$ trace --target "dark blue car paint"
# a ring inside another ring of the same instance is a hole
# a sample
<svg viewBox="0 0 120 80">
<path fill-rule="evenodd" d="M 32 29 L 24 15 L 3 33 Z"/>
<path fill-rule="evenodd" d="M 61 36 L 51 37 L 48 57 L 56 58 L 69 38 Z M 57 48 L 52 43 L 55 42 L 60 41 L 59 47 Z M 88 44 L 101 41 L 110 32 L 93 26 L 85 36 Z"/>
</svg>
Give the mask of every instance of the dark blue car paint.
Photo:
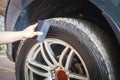
<svg viewBox="0 0 120 80">
<path fill-rule="evenodd" d="M 102 13 L 105 17 L 111 26 L 119 42 L 120 45 L 120 12 L 114 4 L 109 0 L 89 0 L 98 7 L 102 12 Z M 113 0 L 115 1 L 117 0 Z"/>
<path fill-rule="evenodd" d="M 105 17 L 108 21 L 112 28 L 120 44 L 120 16 L 119 13 L 120 15 L 120 11 L 115 7 L 117 6 L 113 5 L 113 3 L 109 0 L 88 0 L 90 1 L 100 9 Z M 13 30 L 16 22 L 22 10 L 27 6 L 33 1 L 35 0 L 10 0 L 10 4 L 8 8 L 9 8 L 7 12 L 6 19 L 6 30 Z M 7 26 L 11 26 L 10 28 Z M 117 14 L 118 16 L 116 16 Z"/>
<path fill-rule="evenodd" d="M 11 30 L 12 32 L 15 28 L 13 27 L 23 24 L 22 26 L 26 26 L 30 24 L 28 23 L 24 24 L 25 19 L 27 22 L 27 18 L 26 15 L 28 14 L 23 14 L 23 15 L 21 14 L 26 12 L 27 11 L 22 9 L 26 8 L 30 3 L 33 3 L 31 2 L 35 0 L 10 0 L 9 3 L 6 16 L 5 22 L 6 30 Z M 107 0 L 88 0 L 95 5 L 95 6 L 101 10 L 103 15 L 104 15 L 106 19 L 109 23 L 110 24 L 112 29 L 113 29 L 114 33 L 116 36 L 118 40 L 118 41 L 120 45 L 120 12 L 112 2 L 113 1 Z M 12 54 L 12 49 L 11 44 L 8 44 L 8 48 L 7 52 L 8 51 L 7 53 L 10 60 L 12 60 L 11 56 Z M 17 20 L 19 16 L 25 16 L 23 22 L 20 24 L 16 24 Z M 20 30 L 24 27 L 20 27 L 19 31 Z"/>
</svg>

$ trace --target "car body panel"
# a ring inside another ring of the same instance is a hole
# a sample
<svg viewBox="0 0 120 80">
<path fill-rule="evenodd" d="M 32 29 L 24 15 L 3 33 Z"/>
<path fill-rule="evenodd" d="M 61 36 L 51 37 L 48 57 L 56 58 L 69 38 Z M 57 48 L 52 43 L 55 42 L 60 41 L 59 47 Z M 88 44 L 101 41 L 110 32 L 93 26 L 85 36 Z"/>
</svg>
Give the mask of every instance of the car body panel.
<svg viewBox="0 0 120 80">
<path fill-rule="evenodd" d="M 95 6 L 101 10 L 103 15 L 109 23 L 110 24 L 112 29 L 113 29 L 114 33 L 116 36 L 119 43 L 120 45 L 120 14 L 119 16 L 120 12 L 113 3 L 114 1 L 118 1 L 116 0 L 111 0 L 113 1 L 109 0 L 88 0 L 95 5 Z M 16 23 L 18 18 L 24 9 L 25 8 L 31 3 L 33 3 L 31 2 L 35 0 L 9 0 L 9 4 L 7 8 L 6 14 L 5 23 L 6 30 L 10 30 L 13 31 L 15 26 L 16 26 Z M 12 44 L 8 44 L 8 47 L 7 54 L 10 60 L 12 60 Z M 26 26 L 25 24 L 24 26 Z"/>
<path fill-rule="evenodd" d="M 116 5 L 112 3 L 114 2 L 109 0 L 89 0 L 92 2 L 96 5 L 97 5 L 97 6 L 102 12 L 102 13 L 105 17 L 111 26 L 111 27 L 113 30 L 119 42 L 120 45 L 120 12 L 117 8 L 116 6 L 118 5 L 114 6 Z M 114 1 L 118 1 L 116 0 L 115 0 Z M 120 2 L 120 1 L 119 0 L 119 2 Z"/>
</svg>

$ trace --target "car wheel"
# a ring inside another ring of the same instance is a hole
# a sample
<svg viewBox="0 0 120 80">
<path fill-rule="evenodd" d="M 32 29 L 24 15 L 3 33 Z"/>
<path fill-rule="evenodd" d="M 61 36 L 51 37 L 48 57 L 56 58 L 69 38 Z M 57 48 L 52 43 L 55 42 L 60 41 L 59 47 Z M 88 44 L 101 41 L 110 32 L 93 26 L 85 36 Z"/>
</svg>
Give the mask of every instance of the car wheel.
<svg viewBox="0 0 120 80">
<path fill-rule="evenodd" d="M 83 20 L 66 18 L 55 18 L 46 20 L 52 24 L 52 26 L 47 34 L 47 38 L 43 41 L 45 42 L 39 42 L 33 39 L 29 39 L 25 41 L 24 42 L 19 52 L 16 63 L 16 76 L 17 80 L 106 80 L 111 79 L 109 80 L 114 80 L 114 67 L 112 67 L 112 63 L 110 55 L 112 52 L 108 51 L 111 50 L 108 39 L 104 33 L 98 27 L 91 23 Z M 105 43 L 107 42 L 108 44 Z"/>
</svg>

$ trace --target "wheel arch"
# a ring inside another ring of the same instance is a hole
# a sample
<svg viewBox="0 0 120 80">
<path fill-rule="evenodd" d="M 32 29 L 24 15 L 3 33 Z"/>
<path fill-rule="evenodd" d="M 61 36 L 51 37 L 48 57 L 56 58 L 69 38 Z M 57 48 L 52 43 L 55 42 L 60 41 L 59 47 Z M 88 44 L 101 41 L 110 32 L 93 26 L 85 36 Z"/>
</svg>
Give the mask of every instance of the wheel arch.
<svg viewBox="0 0 120 80">
<path fill-rule="evenodd" d="M 78 11 L 76 10 L 81 10 L 79 15 L 73 14 L 75 15 L 68 15 L 69 12 L 64 12 L 67 14 L 63 14 L 61 15 L 58 13 L 62 13 L 60 11 L 55 15 L 52 14 L 56 12 L 56 11 L 54 7 L 50 10 L 53 10 L 48 13 L 51 15 L 44 14 L 44 11 L 40 13 L 41 15 L 39 16 L 37 13 L 33 14 L 37 16 L 34 17 L 39 17 L 38 19 L 45 19 L 55 17 L 69 17 L 82 18 L 90 21 L 91 22 L 95 23 L 95 24 L 99 25 L 100 29 L 101 28 L 110 35 L 113 40 L 115 40 L 116 44 L 118 44 L 119 46 L 120 40 L 118 33 L 119 34 L 118 28 L 120 28 L 116 26 L 120 26 L 116 24 L 114 20 L 112 20 L 112 18 L 108 15 L 110 14 L 105 14 L 105 12 L 101 6 L 97 4 L 97 3 L 102 0 L 99 0 L 95 1 L 97 0 L 92 1 L 92 0 L 89 1 L 85 0 L 87 1 L 81 0 L 77 0 L 77 2 L 73 3 L 74 2 L 71 2 L 75 0 L 71 0 L 70 3 L 69 0 L 62 0 L 64 2 L 69 3 L 74 5 L 74 4 L 78 4 L 78 2 L 82 2 L 83 1 L 84 5 L 83 3 L 80 7 L 79 5 L 80 9 L 76 6 L 75 7 L 77 8 L 75 9 L 70 10 L 69 10 L 71 14 L 73 10 L 73 12 L 78 13 Z M 37 22 L 38 21 L 34 19 L 32 20 L 27 20 L 32 17 L 28 16 L 29 14 L 33 12 L 29 10 L 33 9 L 31 7 L 35 6 L 36 9 L 36 5 L 33 5 L 39 1 L 44 3 L 41 3 L 41 6 L 44 7 L 49 4 L 53 5 L 52 4 L 52 2 L 46 2 L 49 1 L 53 1 L 51 0 L 36 0 L 32 2 L 32 0 L 22 0 L 18 0 L 17 1 L 21 3 L 21 5 L 23 1 L 25 1 L 24 7 L 19 7 L 19 10 L 17 12 L 16 10 L 16 14 L 14 17 L 12 14 L 12 18 L 14 19 L 12 23 L 11 23 L 7 21 L 12 21 L 10 20 L 11 18 L 11 14 L 14 13 L 14 11 L 9 9 L 14 9 L 14 10 L 18 9 L 18 7 L 16 7 L 16 5 L 15 5 L 11 7 L 11 4 L 13 4 L 12 0 L 10 2 L 11 2 L 8 7 L 6 18 L 5 25 L 7 29 L 5 30 L 10 30 L 14 31 L 15 30 L 21 30 L 25 28 L 27 26 L 33 23 Z M 12 48 L 10 48 L 10 51 L 9 49 L 7 53 L 10 57 L 11 55 L 11 53 L 15 55 L 16 55 L 16 51 L 14 52 L 10 52 L 13 50 L 11 50 Z M 15 61 L 15 58 L 12 54 L 12 56 Z M 14 28 L 17 27 L 19 26 L 19 28 L 17 29 Z M 25 24 L 22 26 L 21 28 L 21 24 Z M 55 0 L 59 2 L 60 0 Z M 30 2 L 28 4 L 27 1 L 28 1 Z M 97 15 L 92 15 L 92 14 L 96 14 Z M 13 1 L 15 2 L 16 0 L 14 0 Z M 98 22 L 103 21 L 100 23 Z M 10 13 L 9 15 L 7 14 Z M 17 2 L 15 3 L 17 4 Z M 58 6 L 57 8 L 59 8 Z M 33 15 L 31 16 L 33 17 Z M 14 45 L 16 45 L 15 43 Z M 11 47 L 11 45 L 9 46 Z M 34 12 L 34 9 L 33 10 Z M 43 16 L 44 15 L 46 16 Z"/>
</svg>

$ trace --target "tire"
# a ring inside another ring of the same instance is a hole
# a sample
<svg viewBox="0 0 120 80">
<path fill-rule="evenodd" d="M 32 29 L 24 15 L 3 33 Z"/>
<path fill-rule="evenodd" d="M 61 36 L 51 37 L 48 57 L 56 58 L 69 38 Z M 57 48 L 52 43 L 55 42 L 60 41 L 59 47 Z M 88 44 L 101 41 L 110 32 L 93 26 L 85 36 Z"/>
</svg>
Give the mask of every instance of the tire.
<svg viewBox="0 0 120 80">
<path fill-rule="evenodd" d="M 113 49 L 110 45 L 110 40 L 106 35 L 106 34 L 96 26 L 95 25 L 83 20 L 74 19 L 64 18 L 55 18 L 51 19 L 46 20 L 52 24 L 52 26 L 47 35 L 47 36 L 46 40 L 42 43 L 32 39 L 29 39 L 24 42 L 21 48 L 18 56 L 16 62 L 16 76 L 17 80 L 23 80 L 33 78 L 36 80 L 52 80 L 54 77 L 54 79 L 63 80 L 115 80 L 114 70 L 115 70 L 113 66 L 113 62 L 111 58 L 110 53 L 114 54 L 113 53 L 115 52 L 110 52 L 114 50 Z M 40 64 L 45 65 L 45 69 L 38 67 L 40 65 L 35 65 L 34 63 L 30 63 L 35 61 L 34 60 L 38 62 Z M 62 53 L 68 45 L 69 48 L 66 53 Z M 35 53 L 41 45 L 40 51 L 36 52 L 37 53 L 37 57 L 35 56 L 34 58 Z M 60 72 L 63 78 L 63 79 L 59 77 Z M 47 67 L 51 68 L 50 69 L 50 72 L 48 69 L 46 72 Z M 48 77 L 47 75 L 47 71 L 50 73 Z M 44 54 L 42 54 L 42 47 L 43 49 Z M 74 72 L 74 76 L 70 75 Z M 50 45 L 49 47 L 44 47 L 47 45 L 47 46 Z M 71 51 L 73 51 L 73 54 L 71 54 Z M 39 75 L 39 72 L 43 72 L 41 73 Z M 48 53 L 47 54 L 47 50 L 48 48 Z M 50 54 L 52 54 L 52 57 L 49 56 L 51 56 Z M 49 50 L 50 47 L 51 50 Z M 45 57 L 45 58 L 43 57 L 44 55 Z M 45 59 L 46 57 L 47 59 L 47 60 Z M 67 64 L 67 69 L 66 67 Z M 51 51 L 52 49 L 52 53 Z M 61 57 L 62 55 L 62 59 Z M 38 70 L 38 74 L 37 72 Z M 45 72 L 45 76 L 44 74 Z"/>
</svg>

